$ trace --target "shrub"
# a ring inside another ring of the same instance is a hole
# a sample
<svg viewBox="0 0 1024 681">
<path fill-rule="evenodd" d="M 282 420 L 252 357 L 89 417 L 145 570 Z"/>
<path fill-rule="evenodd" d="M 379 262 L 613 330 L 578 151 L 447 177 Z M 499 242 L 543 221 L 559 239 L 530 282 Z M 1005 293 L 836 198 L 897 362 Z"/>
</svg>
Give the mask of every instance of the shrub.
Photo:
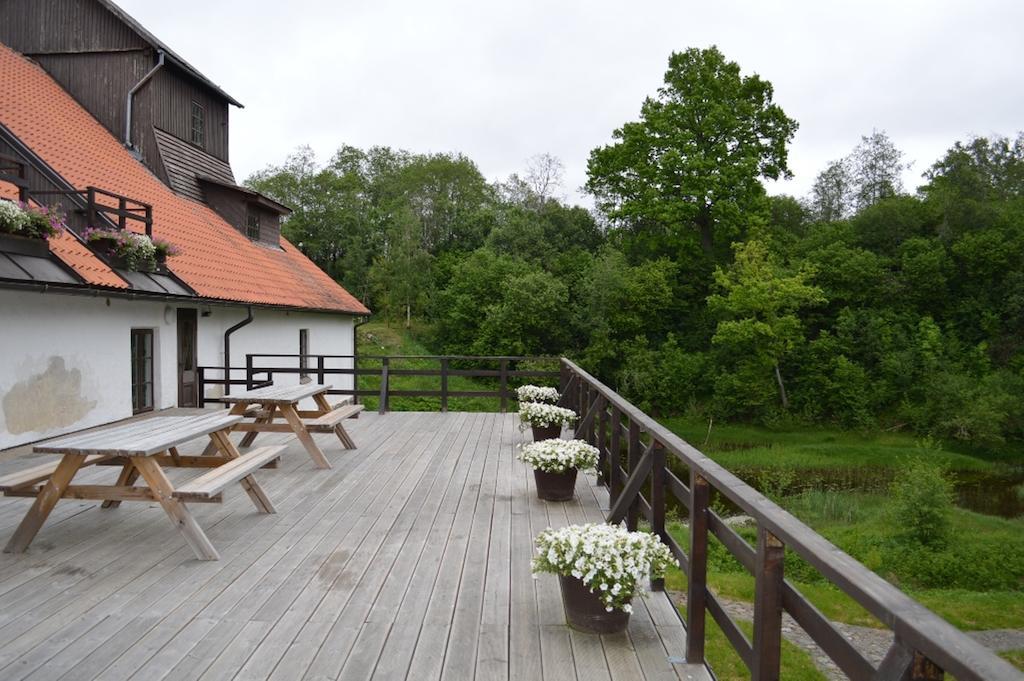
<svg viewBox="0 0 1024 681">
<path fill-rule="evenodd" d="M 906 546 L 917 546 L 940 550 L 947 545 L 951 529 L 951 516 L 954 503 L 953 485 L 940 467 L 922 458 L 914 458 L 898 471 L 890 488 L 889 519 L 894 530 L 894 540 Z"/>
</svg>

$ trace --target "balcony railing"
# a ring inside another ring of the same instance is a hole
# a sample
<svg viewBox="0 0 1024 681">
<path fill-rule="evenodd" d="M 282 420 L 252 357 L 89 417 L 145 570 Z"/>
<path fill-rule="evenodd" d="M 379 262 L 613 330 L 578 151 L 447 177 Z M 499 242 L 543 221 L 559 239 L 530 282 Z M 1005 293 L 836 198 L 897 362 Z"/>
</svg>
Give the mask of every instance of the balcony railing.
<svg viewBox="0 0 1024 681">
<path fill-rule="evenodd" d="M 783 611 L 787 612 L 841 670 L 853 681 L 942 681 L 945 671 L 960 681 L 1020 681 L 1023 677 L 1010 664 L 893 586 L 640 410 L 571 361 L 562 360 L 561 403 L 580 413 L 575 435 L 600 449 L 599 480 L 609 488 L 611 506 L 607 519 L 611 524 L 623 521 L 634 530 L 642 517 L 671 549 L 688 581 L 685 623 L 687 635 L 685 658 L 691 664 L 705 663 L 705 619 L 710 614 L 750 672 L 754 681 L 780 678 Z M 867 610 L 894 633 L 894 642 L 878 667 L 862 655 L 832 623 L 785 578 L 785 548 L 804 559 L 828 581 Z M 723 603 L 707 586 L 708 536 L 714 536 L 756 579 L 752 641 L 728 614 Z M 729 500 L 757 523 L 757 543 L 754 547 L 728 526 L 709 505 L 712 490 Z M 670 497 L 689 511 L 689 546 L 681 546 L 666 530 L 666 512 Z"/>
<path fill-rule="evenodd" d="M 18 188 L 18 200 L 23 203 L 27 203 L 29 198 L 28 186 L 28 182 L 26 178 L 26 165 L 17 158 L 8 155 L 0 154 L 0 183 L 8 183 Z"/>
<path fill-rule="evenodd" d="M 271 383 L 279 376 L 307 376 L 319 383 L 334 383 L 333 376 L 351 377 L 352 388 L 333 387 L 329 394 L 353 397 L 357 402 L 366 397 L 378 397 L 378 411 L 383 414 L 390 410 L 392 397 L 437 398 L 440 411 L 447 412 L 451 398 L 492 398 L 503 413 L 516 396 L 513 388 L 527 380 L 540 380 L 554 385 L 559 378 L 558 359 L 551 357 L 441 355 L 435 356 L 317 355 L 281 354 L 248 354 L 245 367 L 231 367 L 225 376 L 224 367 L 199 367 L 200 391 L 204 404 L 218 403 L 217 397 L 207 397 L 205 386 L 220 386 L 229 393 L 234 386 L 257 387 Z M 437 387 L 412 389 L 397 387 L 403 377 L 426 377 L 436 379 Z M 474 390 L 454 390 L 449 383 L 454 376 L 481 380 Z M 550 370 L 531 368 L 542 364 L 553 366 Z M 426 363 L 435 366 L 402 366 L 413 362 L 419 365 Z M 372 388 L 360 386 L 367 383 L 373 384 Z"/>
<path fill-rule="evenodd" d="M 127 229 L 129 221 L 142 224 L 147 236 L 152 236 L 153 214 L 152 205 L 96 187 L 90 186 L 80 190 L 33 190 L 28 193 L 32 198 L 56 196 L 78 199 L 85 216 L 86 226 L 97 227 L 101 225 L 102 217 L 121 230 Z"/>
</svg>

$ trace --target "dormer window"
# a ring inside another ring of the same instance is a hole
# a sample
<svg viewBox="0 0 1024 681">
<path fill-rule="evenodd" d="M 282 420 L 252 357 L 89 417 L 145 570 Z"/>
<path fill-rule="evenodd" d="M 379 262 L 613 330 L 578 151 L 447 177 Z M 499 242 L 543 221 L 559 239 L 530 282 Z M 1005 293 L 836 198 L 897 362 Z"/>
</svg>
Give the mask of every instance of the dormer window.
<svg viewBox="0 0 1024 681">
<path fill-rule="evenodd" d="M 191 104 L 191 116 L 190 141 L 195 145 L 205 149 L 205 112 L 203 107 L 194 100 Z"/>
<path fill-rule="evenodd" d="M 253 210 L 251 206 L 250 206 L 247 213 L 246 222 L 246 236 L 253 241 L 258 241 L 260 238 L 260 231 L 261 227 L 260 222 L 260 215 Z"/>
</svg>

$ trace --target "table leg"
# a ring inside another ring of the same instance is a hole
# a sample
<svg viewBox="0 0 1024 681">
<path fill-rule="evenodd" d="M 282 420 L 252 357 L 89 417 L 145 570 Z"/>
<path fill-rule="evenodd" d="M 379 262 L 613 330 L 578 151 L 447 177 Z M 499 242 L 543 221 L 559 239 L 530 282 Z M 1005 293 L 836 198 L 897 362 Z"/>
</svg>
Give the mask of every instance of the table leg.
<svg viewBox="0 0 1024 681">
<path fill-rule="evenodd" d="M 148 457 L 132 457 L 132 461 L 173 523 L 177 526 L 199 560 L 219 560 L 219 554 L 194 518 L 183 503 L 173 497 L 173 486 L 157 463 Z"/>
<path fill-rule="evenodd" d="M 85 460 L 87 456 L 79 454 L 66 454 L 41 490 L 32 506 L 21 522 L 3 551 L 9 553 L 21 553 L 25 551 Z"/>
<path fill-rule="evenodd" d="M 253 475 L 248 475 L 239 481 L 241 485 L 253 502 L 259 512 L 271 514 L 276 512 L 270 500 Z M 230 439 L 229 431 L 216 431 L 210 434 L 211 439 L 227 459 L 234 459 L 239 458 L 241 454 Z"/>
<path fill-rule="evenodd" d="M 262 414 L 255 419 L 255 423 L 273 423 L 276 406 L 275 404 L 271 404 L 270 406 L 264 409 Z M 243 437 L 240 443 L 240 446 L 247 447 L 251 446 L 259 433 L 256 431 L 248 431 Z"/>
<path fill-rule="evenodd" d="M 333 468 L 311 435 L 306 429 L 301 419 L 296 412 L 295 405 L 283 404 L 278 407 L 282 413 L 294 432 L 309 454 L 318 468 L 325 469 Z"/>
<path fill-rule="evenodd" d="M 129 486 L 133 486 L 140 474 L 130 459 L 123 467 L 115 484 L 120 487 Z M 116 508 L 120 506 L 122 500 L 108 499 L 101 503 L 101 508 Z M 176 455 L 176 450 L 173 451 Z"/>
<path fill-rule="evenodd" d="M 211 456 L 217 453 L 218 449 L 216 442 L 211 439 L 210 444 L 209 442 L 201 455 L 204 456 Z M 237 403 L 230 408 L 229 413 L 231 415 L 239 415 L 244 414 L 248 406 L 248 405 Z"/>
<path fill-rule="evenodd" d="M 356 445 L 342 425 L 340 423 L 332 429 L 341 442 L 344 448 L 349 449 L 356 449 Z M 313 396 L 321 415 L 326 414 L 332 411 L 332 407 L 328 401 L 324 392 Z"/>
</svg>

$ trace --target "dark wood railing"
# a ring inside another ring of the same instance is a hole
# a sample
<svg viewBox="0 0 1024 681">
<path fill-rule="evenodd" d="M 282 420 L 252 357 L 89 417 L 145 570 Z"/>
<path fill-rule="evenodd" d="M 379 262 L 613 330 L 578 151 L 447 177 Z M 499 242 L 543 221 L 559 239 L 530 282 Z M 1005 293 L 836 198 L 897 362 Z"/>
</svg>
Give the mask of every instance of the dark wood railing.
<svg viewBox="0 0 1024 681">
<path fill-rule="evenodd" d="M 563 404 L 581 414 L 575 435 L 599 448 L 599 480 L 609 488 L 611 507 L 607 517 L 610 524 L 624 521 L 634 530 L 642 517 L 672 551 L 688 580 L 686 616 L 686 662 L 705 664 L 705 619 L 709 613 L 750 671 L 753 681 L 780 679 L 783 610 L 789 614 L 848 677 L 856 681 L 906 680 L 940 681 L 945 671 L 961 681 L 1021 681 L 1024 677 L 1009 664 L 831 544 L 820 535 L 644 413 L 571 361 L 562 360 L 560 384 Z M 785 578 L 785 551 L 787 547 L 894 632 L 894 643 L 878 667 L 862 655 L 825 616 Z M 755 578 L 753 640 L 728 616 L 723 603 L 707 586 L 708 541 L 712 534 Z M 757 522 L 757 543 L 753 547 L 709 507 L 712 489 L 726 498 Z M 683 547 L 666 530 L 666 510 L 669 496 L 689 510 L 690 545 Z M 685 481 L 673 472 L 682 466 L 689 472 Z"/>
<path fill-rule="evenodd" d="M 30 196 L 44 203 L 39 197 L 49 196 L 76 197 L 83 203 L 86 223 L 90 227 L 101 227 L 100 217 L 104 218 L 121 230 L 126 230 L 129 221 L 142 223 L 147 236 L 152 236 L 153 214 L 151 205 L 99 188 L 90 186 L 81 190 L 33 190 L 29 192 Z"/>
<path fill-rule="evenodd" d="M 364 397 L 378 397 L 378 412 L 385 413 L 391 409 L 391 397 L 417 397 L 438 398 L 441 412 L 448 411 L 450 398 L 490 398 L 495 400 L 503 413 L 515 396 L 514 387 L 525 379 L 539 379 L 554 384 L 559 378 L 558 359 L 550 357 L 443 355 L 430 356 L 392 355 L 327 355 L 271 354 L 246 354 L 246 366 L 232 368 L 226 380 L 223 367 L 199 367 L 200 394 L 204 405 L 219 402 L 216 397 L 206 397 L 206 385 L 258 387 L 273 382 L 276 376 L 287 375 L 307 376 L 319 383 L 334 383 L 332 376 L 351 377 L 352 388 L 334 386 L 328 394 L 353 397 L 357 401 Z M 412 376 L 437 378 L 437 389 L 405 389 L 393 387 L 399 378 Z M 454 390 L 449 387 L 452 376 L 482 379 L 488 384 L 476 385 L 474 390 Z M 377 377 L 380 386 L 372 389 L 358 387 L 360 377 Z M 523 363 L 551 363 L 552 370 L 520 368 Z M 403 362 L 435 363 L 436 367 L 402 368 Z"/>
<path fill-rule="evenodd" d="M 17 187 L 18 191 L 18 200 L 23 203 L 27 203 L 29 198 L 28 187 L 28 182 L 26 178 L 26 165 L 16 157 L 0 154 L 0 182 L 7 183 Z"/>
</svg>

